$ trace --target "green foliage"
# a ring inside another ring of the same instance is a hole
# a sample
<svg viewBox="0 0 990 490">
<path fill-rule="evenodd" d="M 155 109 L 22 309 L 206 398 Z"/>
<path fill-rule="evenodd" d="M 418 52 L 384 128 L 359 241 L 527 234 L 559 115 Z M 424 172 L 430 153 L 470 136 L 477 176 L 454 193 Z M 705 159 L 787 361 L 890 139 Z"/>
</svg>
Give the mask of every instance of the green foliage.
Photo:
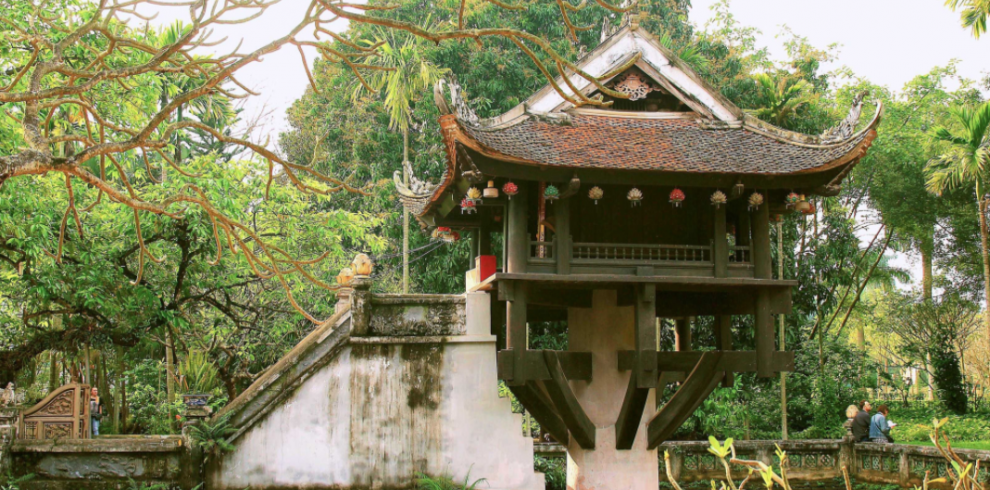
<svg viewBox="0 0 990 490">
<path fill-rule="evenodd" d="M 534 465 L 535 471 L 545 474 L 546 490 L 566 490 L 566 483 L 567 477 L 566 468 L 567 458 L 550 458 L 534 455 Z"/>
<path fill-rule="evenodd" d="M 190 435 L 194 445 L 204 451 L 207 459 L 219 457 L 225 452 L 231 451 L 235 447 L 226 439 L 237 431 L 230 423 L 228 416 L 224 415 L 214 420 L 203 420 L 194 425 L 190 429 Z"/>
<path fill-rule="evenodd" d="M 20 485 L 34 479 L 36 475 L 30 474 L 18 477 L 14 477 L 9 473 L 4 476 L 0 476 L 0 490 L 21 490 Z"/>
<path fill-rule="evenodd" d="M 475 490 L 479 484 L 484 483 L 486 479 L 480 479 L 470 482 L 470 474 L 466 475 L 464 481 L 459 483 L 454 481 L 452 477 L 445 475 L 434 477 L 429 476 L 423 473 L 417 472 L 415 482 L 418 490 Z"/>
</svg>

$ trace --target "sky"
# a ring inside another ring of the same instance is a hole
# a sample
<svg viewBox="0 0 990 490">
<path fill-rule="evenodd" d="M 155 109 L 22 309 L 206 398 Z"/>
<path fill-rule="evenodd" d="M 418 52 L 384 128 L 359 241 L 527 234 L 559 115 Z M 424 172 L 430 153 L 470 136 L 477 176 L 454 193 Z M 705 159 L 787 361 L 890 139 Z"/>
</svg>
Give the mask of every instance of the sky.
<svg viewBox="0 0 990 490">
<path fill-rule="evenodd" d="M 982 79 L 990 70 L 990 36 L 977 41 L 960 26 L 959 15 L 944 6 L 942 0 L 833 0 L 826 2 L 807 0 L 732 0 L 730 10 L 740 25 L 756 27 L 762 32 L 757 45 L 769 47 L 773 59 L 783 59 L 786 55 L 782 42 L 777 36 L 785 25 L 799 35 L 806 37 L 812 45 L 821 48 L 836 43 L 841 46 L 837 62 L 823 68 L 827 71 L 847 66 L 856 75 L 898 91 L 914 77 L 957 59 L 959 76 L 975 80 Z M 911 273 L 913 284 L 901 284 L 905 289 L 920 284 L 921 272 L 920 257 L 915 254 L 894 253 L 889 265 L 906 269 Z M 689 20 L 702 29 L 713 15 L 710 8 L 718 0 L 693 0 Z M 858 233 L 864 247 L 875 234 L 877 226 L 872 226 Z"/>
<path fill-rule="evenodd" d="M 945 7 L 942 0 L 745 0 L 731 0 L 730 11 L 741 25 L 759 28 L 758 45 L 768 47 L 774 60 L 786 58 L 782 40 L 776 37 L 785 25 L 820 49 L 832 44 L 840 45 L 838 62 L 823 68 L 827 71 L 847 67 L 855 74 L 897 91 L 912 78 L 957 59 L 959 75 L 978 81 L 990 72 L 990 34 L 978 41 L 960 26 L 959 15 Z M 286 129 L 285 112 L 304 92 L 308 83 L 298 52 L 290 46 L 242 70 L 237 78 L 261 95 L 248 99 L 244 104 L 246 120 L 262 116 L 263 127 L 251 139 L 275 142 L 279 132 Z M 222 26 L 215 34 L 229 38 L 217 51 L 231 50 L 243 40 L 242 52 L 259 47 L 284 33 L 301 19 L 310 0 L 284 0 L 268 10 L 260 20 L 243 25 Z M 692 0 L 690 20 L 701 30 L 712 15 L 710 8 L 717 0 Z M 161 8 L 153 24 L 163 25 L 188 17 L 188 9 Z M 891 264 L 909 269 L 916 280 L 920 280 L 920 262 L 917 257 L 898 254 Z M 862 231 L 862 239 L 867 242 L 873 236 L 875 228 Z M 306 56 L 311 66 L 316 54 L 310 49 Z M 333 30 L 342 30 L 346 25 L 340 22 Z"/>
</svg>

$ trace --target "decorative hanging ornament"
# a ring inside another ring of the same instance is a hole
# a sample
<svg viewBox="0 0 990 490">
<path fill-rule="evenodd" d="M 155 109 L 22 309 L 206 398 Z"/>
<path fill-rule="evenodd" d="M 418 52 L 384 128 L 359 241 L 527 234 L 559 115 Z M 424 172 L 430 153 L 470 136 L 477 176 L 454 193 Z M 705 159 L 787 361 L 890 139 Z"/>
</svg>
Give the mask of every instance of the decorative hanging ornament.
<svg viewBox="0 0 990 490">
<path fill-rule="evenodd" d="M 475 187 L 471 187 L 467 192 L 465 199 L 469 200 L 474 204 L 480 203 L 482 196 L 482 191 Z"/>
<path fill-rule="evenodd" d="M 816 210 L 815 205 L 809 202 L 805 202 L 806 205 L 807 203 L 807 207 L 801 210 L 800 212 L 805 215 L 811 215 L 816 213 Z"/>
<path fill-rule="evenodd" d="M 437 227 L 432 234 L 432 239 L 435 240 L 447 242 L 449 243 L 455 241 L 453 237 L 454 232 L 448 227 Z"/>
<path fill-rule="evenodd" d="M 794 206 L 797 211 L 805 215 L 814 214 L 815 210 L 814 205 L 807 201 L 805 195 L 800 195 L 798 201 Z"/>
<path fill-rule="evenodd" d="M 459 233 L 460 232 L 452 231 L 448 234 L 446 241 L 449 243 L 452 243 L 460 240 L 461 237 Z"/>
<path fill-rule="evenodd" d="M 477 211 L 476 207 L 476 203 L 472 200 L 466 197 L 461 201 L 461 210 L 462 214 L 472 214 Z"/>
<path fill-rule="evenodd" d="M 552 184 L 547 186 L 544 192 L 544 198 L 551 203 L 556 200 L 560 197 L 558 188 Z"/>
<path fill-rule="evenodd" d="M 748 199 L 749 206 L 749 210 L 752 211 L 758 209 L 764 202 L 764 197 L 762 194 L 754 192 Z"/>
<path fill-rule="evenodd" d="M 801 197 L 797 193 L 791 192 L 786 196 L 785 201 L 787 208 L 794 208 L 797 204 L 797 203 L 801 201 Z"/>
<path fill-rule="evenodd" d="M 712 195 L 710 199 L 711 203 L 717 208 L 718 208 L 722 205 L 727 203 L 727 197 L 721 190 L 716 190 Z"/>
<path fill-rule="evenodd" d="M 631 206 L 634 207 L 640 205 L 643 198 L 644 197 L 642 191 L 634 187 L 627 194 L 627 199 L 631 202 Z"/>
<path fill-rule="evenodd" d="M 507 195 L 510 200 L 512 196 L 516 195 L 519 191 L 518 186 L 510 181 L 504 184 L 502 188 L 502 192 Z"/>
<path fill-rule="evenodd" d="M 499 196 L 499 190 L 494 185 L 494 181 L 489 180 L 487 188 L 486 186 L 483 193 L 483 197 L 487 199 L 497 199 Z"/>
<path fill-rule="evenodd" d="M 684 201 L 685 201 L 686 197 L 683 191 L 677 188 L 675 188 L 670 194 L 669 199 L 670 203 L 676 208 L 679 208 Z"/>
<path fill-rule="evenodd" d="M 598 200 L 602 198 L 604 193 L 600 187 L 596 186 L 589 190 L 588 197 L 594 201 L 597 206 Z"/>
</svg>

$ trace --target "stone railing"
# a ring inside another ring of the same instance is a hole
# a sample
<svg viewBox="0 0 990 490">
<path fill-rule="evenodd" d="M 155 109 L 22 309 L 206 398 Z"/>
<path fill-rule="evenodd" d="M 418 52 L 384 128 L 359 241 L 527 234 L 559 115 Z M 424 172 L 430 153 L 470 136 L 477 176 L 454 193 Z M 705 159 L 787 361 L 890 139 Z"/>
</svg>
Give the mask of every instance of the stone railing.
<svg viewBox="0 0 990 490">
<path fill-rule="evenodd" d="M 787 474 L 791 483 L 798 486 L 843 478 L 842 467 L 846 467 L 851 478 L 862 483 L 898 485 L 907 488 L 920 487 L 927 471 L 931 480 L 948 477 L 951 466 L 935 447 L 898 444 L 853 443 L 841 440 L 762 441 L 736 441 L 734 445 L 738 459 L 756 460 L 779 469 L 780 462 L 775 452 L 778 446 L 787 453 Z M 669 453 L 672 477 L 679 482 L 686 483 L 725 480 L 725 470 L 720 461 L 708 451 L 710 444 L 704 441 L 674 441 L 660 445 L 658 461 L 661 485 L 669 481 L 663 456 L 665 451 Z M 980 462 L 980 482 L 985 485 L 990 484 L 990 472 L 982 469 L 990 467 L 990 451 L 954 449 L 964 461 L 972 463 Z M 535 453 L 548 457 L 563 457 L 566 453 L 562 446 L 555 444 L 538 444 Z M 738 482 L 746 477 L 748 470 L 740 465 L 731 465 L 733 479 Z M 949 483 L 936 483 L 928 485 L 935 489 L 949 490 L 954 486 Z"/>
<path fill-rule="evenodd" d="M 126 488 L 129 482 L 149 486 L 160 485 L 175 489 L 190 490 L 197 486 L 201 478 L 200 452 L 192 447 L 184 436 L 112 436 L 95 439 L 33 440 L 14 440 L 9 449 L 9 475 L 15 477 L 34 476 L 19 486 L 23 490 L 105 490 Z"/>
</svg>

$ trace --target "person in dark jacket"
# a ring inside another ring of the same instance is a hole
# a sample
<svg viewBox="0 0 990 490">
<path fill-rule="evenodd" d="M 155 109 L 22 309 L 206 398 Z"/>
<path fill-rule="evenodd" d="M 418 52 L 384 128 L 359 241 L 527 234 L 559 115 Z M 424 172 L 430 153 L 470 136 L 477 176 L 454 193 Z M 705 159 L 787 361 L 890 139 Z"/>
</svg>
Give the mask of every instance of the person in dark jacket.
<svg viewBox="0 0 990 490">
<path fill-rule="evenodd" d="M 870 403 L 864 399 L 859 405 L 860 410 L 853 419 L 852 428 L 853 437 L 855 442 L 864 442 L 869 440 L 870 432 L 871 417 L 869 412 L 872 408 Z"/>
</svg>

